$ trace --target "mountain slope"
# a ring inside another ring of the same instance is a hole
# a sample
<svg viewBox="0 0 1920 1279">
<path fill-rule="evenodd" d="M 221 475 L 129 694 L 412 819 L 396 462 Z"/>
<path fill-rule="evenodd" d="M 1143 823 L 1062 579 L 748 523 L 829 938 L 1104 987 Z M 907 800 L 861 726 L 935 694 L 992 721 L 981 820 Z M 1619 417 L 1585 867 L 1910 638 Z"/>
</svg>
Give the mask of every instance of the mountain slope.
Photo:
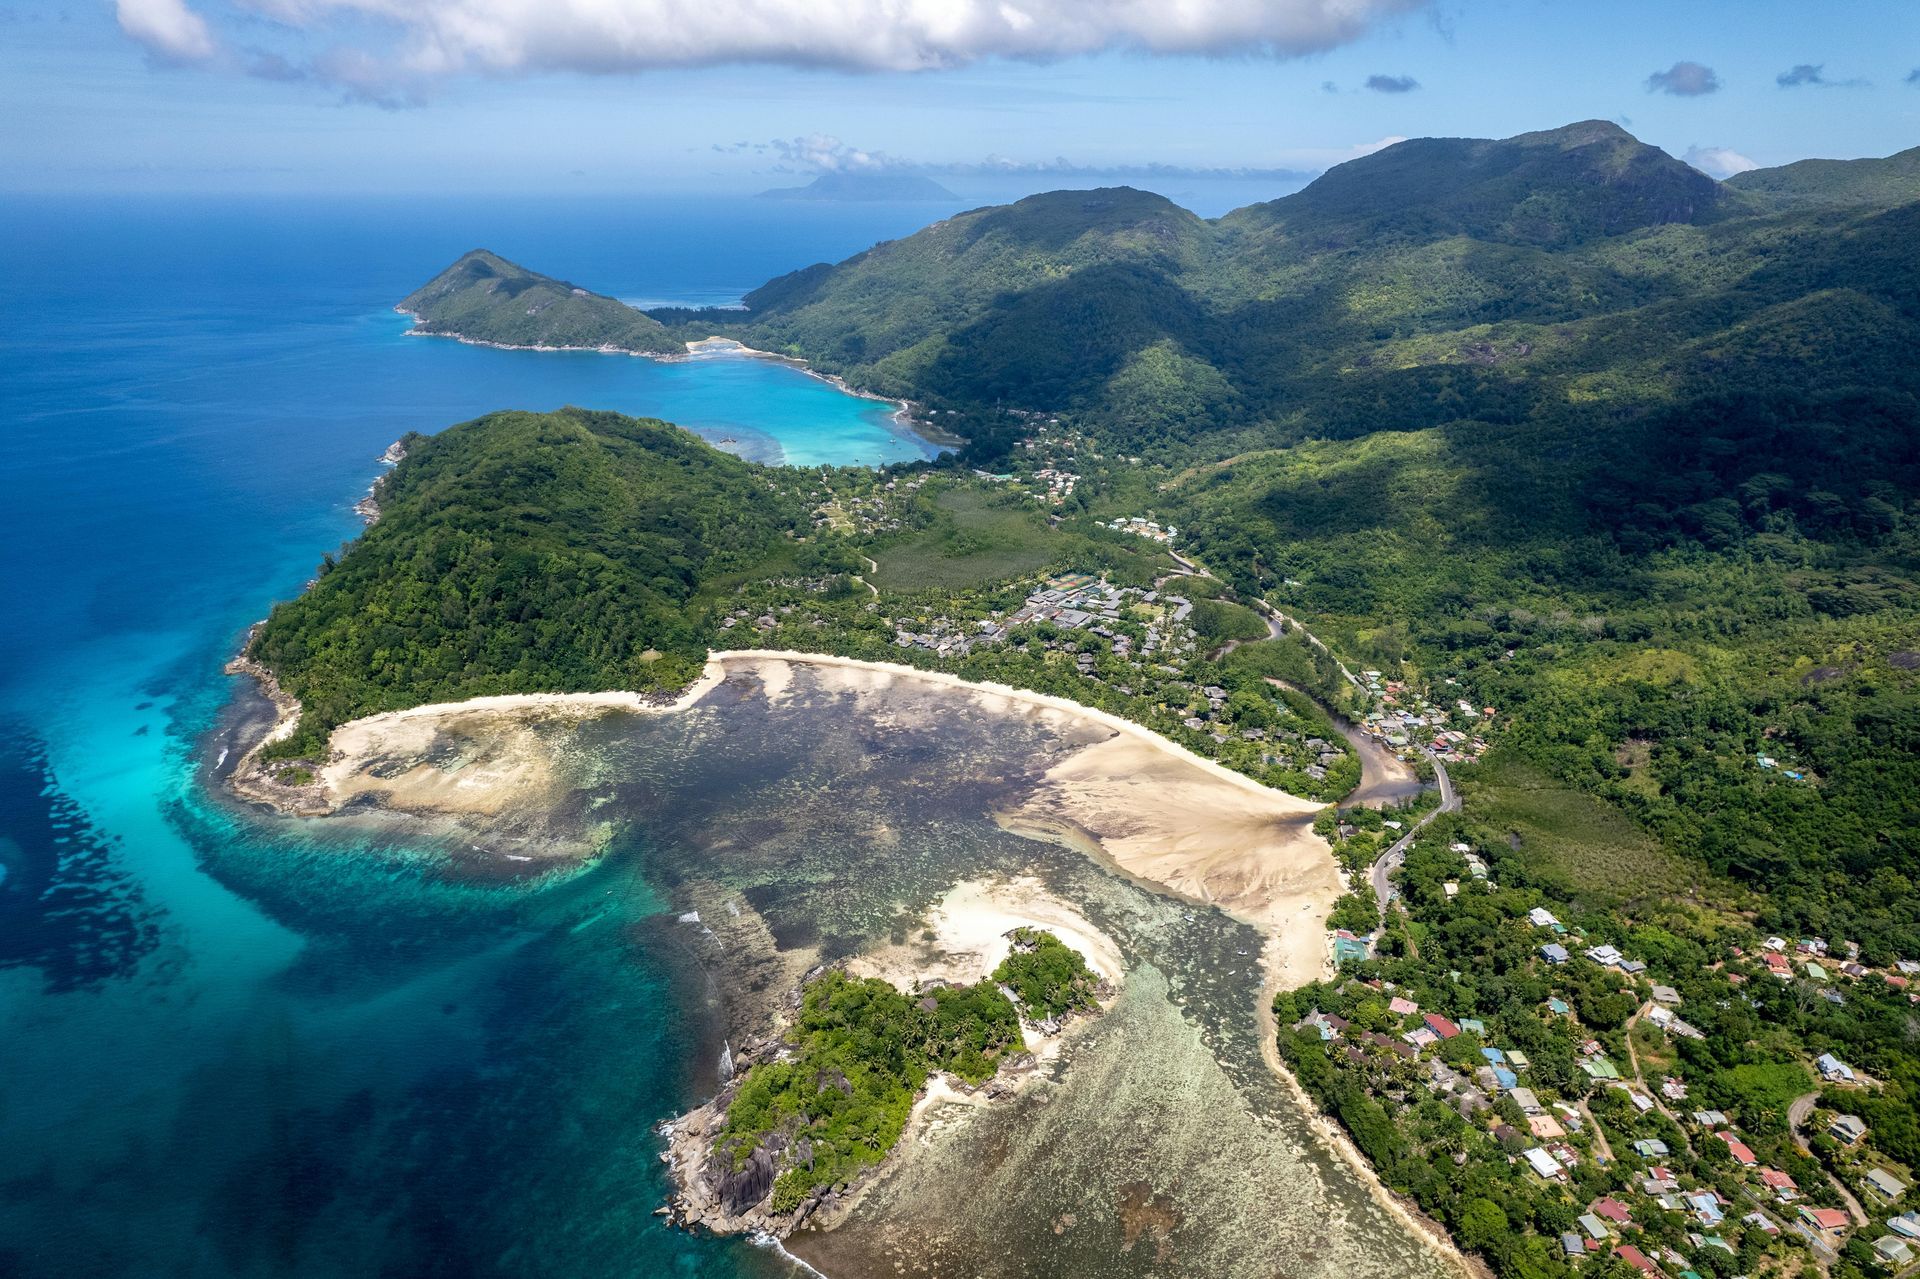
<svg viewBox="0 0 1920 1279">
<path fill-rule="evenodd" d="M 404 300 L 396 308 L 417 317 L 416 332 L 512 346 L 607 348 L 637 353 L 671 353 L 685 349 L 657 320 L 616 300 L 525 269 L 486 250 L 472 250 Z"/>
<path fill-rule="evenodd" d="M 407 441 L 406 457 L 380 486 L 381 517 L 337 564 L 328 563 L 308 592 L 273 609 L 249 650 L 305 706 L 301 731 L 277 750 L 296 755 L 319 750 L 331 728 L 351 718 L 425 702 L 501 693 L 678 687 L 697 673 L 705 655 L 705 628 L 688 602 L 713 575 L 761 563 L 802 521 L 805 508 L 768 485 L 763 471 L 667 423 L 570 408 L 551 413 L 501 412 Z"/>
<path fill-rule="evenodd" d="M 1485 242 L 1561 247 L 1653 226 L 1710 221 L 1722 212 L 1727 199 L 1712 179 L 1606 121 L 1589 121 L 1501 140 L 1433 138 L 1410 140 L 1335 167 L 1297 194 L 1229 214 L 1223 224 L 1247 232 L 1270 228 L 1298 236 L 1339 241 L 1362 237 L 1375 244 L 1386 238 L 1434 239 L 1461 234 Z"/>
<path fill-rule="evenodd" d="M 1883 158 L 1844 160 L 1810 159 L 1775 168 L 1754 170 L 1731 177 L 1725 185 L 1743 193 L 1776 199 L 1784 202 L 1897 204 L 1920 200 L 1920 146 Z"/>
</svg>

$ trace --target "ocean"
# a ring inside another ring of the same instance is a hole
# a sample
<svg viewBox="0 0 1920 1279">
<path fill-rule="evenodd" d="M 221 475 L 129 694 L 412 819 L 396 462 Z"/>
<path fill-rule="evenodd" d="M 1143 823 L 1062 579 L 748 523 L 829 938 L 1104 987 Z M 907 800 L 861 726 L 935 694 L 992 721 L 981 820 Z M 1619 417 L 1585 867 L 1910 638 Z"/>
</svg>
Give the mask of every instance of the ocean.
<svg viewBox="0 0 1920 1279">
<path fill-rule="evenodd" d="M 724 304 L 767 277 L 913 230 L 924 208 L 734 202 L 0 202 L 0 474 L 0 1081 L 0 1274 L 11 1279 L 500 1276 L 769 1278 L 797 1270 L 770 1248 L 674 1231 L 654 1213 L 668 1195 L 656 1125 L 713 1095 L 723 1045 L 807 965 L 907 935 L 921 909 L 959 879 L 1033 876 L 1083 907 L 1126 958 L 1126 991 L 1071 1049 L 1072 1068 L 945 1135 L 878 1185 L 862 1220 L 794 1244 L 841 1279 L 1289 1274 L 1308 1279 L 1402 1279 L 1444 1272 L 1325 1146 L 1263 1061 L 1252 928 L 1144 888 L 1077 849 L 1012 834 L 998 820 L 1080 731 L 912 688 L 864 698 L 798 677 L 780 698 L 733 679 L 682 716 L 613 716 L 569 737 L 566 813 L 611 833 L 597 861 L 527 883 L 462 875 L 436 833 L 374 821 L 297 822 L 234 805 L 214 777 L 260 699 L 221 671 L 246 628 L 360 528 L 353 511 L 389 441 L 500 408 L 577 405 L 667 416 L 750 455 L 816 465 L 925 455 L 881 407 L 781 365 L 742 358 L 664 364 L 614 355 L 501 351 L 408 336 L 391 303 L 475 245 L 623 298 Z"/>
<path fill-rule="evenodd" d="M 517 894 L 441 883 L 396 850 L 364 856 L 264 833 L 211 800 L 197 781 L 234 683 L 220 671 L 248 623 L 300 589 L 321 556 L 357 533 L 353 512 L 388 441 L 502 408 L 598 407 L 670 418 L 752 456 L 808 464 L 888 461 L 926 453 L 880 406 L 773 363 L 743 359 L 665 363 L 588 353 L 506 352 L 408 336 L 391 304 L 467 249 L 482 245 L 539 270 L 633 300 L 724 305 L 767 278 L 912 231 L 930 215 L 918 206 L 804 207 L 756 200 L 359 202 L 179 200 L 0 202 L 0 474 L 0 583 L 0 1273 L 17 1276 L 502 1273 L 756 1275 L 787 1270 L 754 1246 L 673 1235 L 650 1217 L 664 1192 L 649 1126 L 712 1087 L 690 1073 L 692 1022 L 676 1005 L 667 965 L 643 948 L 551 946 L 548 932 L 573 925 L 579 889 Z M 637 871 L 621 912 L 637 920 L 660 910 Z"/>
</svg>

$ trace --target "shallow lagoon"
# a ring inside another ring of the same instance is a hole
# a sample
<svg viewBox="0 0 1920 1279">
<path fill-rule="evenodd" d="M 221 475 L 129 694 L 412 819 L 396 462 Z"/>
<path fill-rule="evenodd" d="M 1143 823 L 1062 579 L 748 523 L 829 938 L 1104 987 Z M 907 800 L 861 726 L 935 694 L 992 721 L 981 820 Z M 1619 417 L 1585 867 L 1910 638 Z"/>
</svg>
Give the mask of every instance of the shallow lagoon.
<svg viewBox="0 0 1920 1279">
<path fill-rule="evenodd" d="M 610 854 L 587 871 L 534 884 L 478 883 L 448 873 L 436 850 L 336 826 L 260 825 L 199 785 L 224 748 L 232 685 L 218 670 L 243 628 L 358 526 L 350 510 L 389 440 L 500 407 L 572 403 L 686 417 L 741 440 L 756 423 L 771 437 L 830 403 L 832 420 L 885 434 L 885 409 L 768 363 L 662 364 L 604 355 L 502 352 L 410 337 L 385 305 L 476 237 L 421 229 L 403 209 L 7 210 L 0 312 L 25 340 L 0 355 L 8 502 L 0 507 L 0 743 L 0 1273 L 38 1275 L 676 1274 L 724 1277 L 789 1272 L 786 1263 L 748 1244 L 674 1235 L 651 1215 L 663 1194 L 653 1123 L 710 1090 L 729 1007 L 710 941 L 674 918 L 706 892 L 739 896 L 785 946 L 834 952 L 891 929 L 942 878 L 1029 863 L 1085 899 L 1153 972 L 1110 1026 L 1147 1025 L 1168 1054 L 1148 1076 L 1092 1036 L 1052 1115 L 1110 1115 L 1136 1136 L 1111 1143 L 1089 1122 L 1068 1127 L 1140 1168 L 1155 1095 L 1190 1077 L 1274 1135 L 1237 1181 L 1128 1189 L 1121 1205 L 1081 1204 L 1086 1219 L 1139 1224 L 1135 1261 L 1158 1253 L 1165 1195 L 1216 1194 L 1296 1260 L 1321 1251 L 1332 1222 L 1391 1262 L 1404 1239 L 1303 1135 L 1258 1061 L 1249 986 L 1231 924 L 1142 893 L 1076 854 L 1008 836 L 989 813 L 1045 745 L 1013 728 L 907 735 L 828 703 L 767 714 L 741 689 L 735 703 L 591 744 L 600 772 L 587 799 L 620 815 Z M 858 243 L 824 248 L 762 210 L 758 236 L 715 236 L 710 210 L 681 219 L 709 256 L 659 280 L 553 254 L 492 247 L 616 292 L 703 296 L 732 239 L 801 265 L 913 225 L 835 230 Z M 929 1198 L 903 1175 L 862 1250 L 893 1245 Z M 1158 1082 L 1133 1106 L 1080 1110 L 1077 1079 Z M 957 1213 L 939 1257 L 962 1272 L 992 1220 Z M 1142 1179 L 1118 1165 L 1054 1189 L 1082 1196 Z M 1217 1257 L 1218 1237 L 1170 1228 L 1177 1259 Z M 1032 1179 L 1037 1152 L 1008 1147 L 1004 1177 Z M 1061 1237 L 1069 1249 L 1111 1246 L 1112 1224 Z M 1023 1234 L 1046 1228 L 1061 1205 L 1035 1198 Z M 1239 1119 L 1221 1149 L 1247 1153 Z M 938 1158 L 912 1174 L 942 1184 Z"/>
</svg>

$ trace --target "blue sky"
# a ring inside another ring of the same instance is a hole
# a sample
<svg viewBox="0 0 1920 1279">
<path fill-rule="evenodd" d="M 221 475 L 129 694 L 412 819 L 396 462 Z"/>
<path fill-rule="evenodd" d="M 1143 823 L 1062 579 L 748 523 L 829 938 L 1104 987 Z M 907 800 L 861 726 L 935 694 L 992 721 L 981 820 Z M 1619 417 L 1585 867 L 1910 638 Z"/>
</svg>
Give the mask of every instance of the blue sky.
<svg viewBox="0 0 1920 1279">
<path fill-rule="evenodd" d="M 1920 4 L 1912 0 L 1441 0 L 796 0 L 96 0 L 0 3 L 0 189 L 57 192 L 742 192 L 792 184 L 826 168 L 924 171 L 967 196 L 1120 180 L 1170 191 L 1220 181 L 1218 170 L 1253 170 L 1243 182 L 1275 189 L 1394 138 L 1425 135 L 1501 136 L 1592 117 L 1616 119 L 1643 139 L 1718 170 L 1816 156 L 1880 155 L 1920 144 Z"/>
</svg>

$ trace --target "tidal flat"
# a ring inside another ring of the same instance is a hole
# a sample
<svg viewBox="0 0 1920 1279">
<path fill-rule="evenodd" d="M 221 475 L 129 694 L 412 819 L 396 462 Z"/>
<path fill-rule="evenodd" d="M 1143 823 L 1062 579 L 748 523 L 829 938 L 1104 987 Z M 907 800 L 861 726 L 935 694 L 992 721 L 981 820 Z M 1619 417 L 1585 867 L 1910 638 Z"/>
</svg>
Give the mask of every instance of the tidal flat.
<svg viewBox="0 0 1920 1279">
<path fill-rule="evenodd" d="M 693 705 L 655 715 L 592 708 L 452 714 L 369 746 L 347 771 L 335 817 L 264 822 L 390 833 L 439 847 L 424 873 L 484 888 L 490 900 L 558 893 L 595 906 L 577 929 L 616 911 L 625 921 L 595 943 L 644 953 L 671 974 L 673 1016 L 683 1024 L 682 1110 L 717 1090 L 727 1047 L 775 1032 L 781 1000 L 819 963 L 910 951 L 955 885 L 1028 883 L 1073 906 L 1117 950 L 1125 981 L 1106 1013 L 1074 1028 L 1029 1086 L 993 1105 L 934 1105 L 830 1229 L 801 1228 L 785 1247 L 829 1276 L 1254 1275 L 1442 1275 L 1453 1267 L 1317 1135 L 1311 1117 L 1264 1061 L 1261 1001 L 1278 951 L 1293 981 L 1302 955 L 1318 947 L 1332 864 L 1286 796 L 1240 804 L 1212 788 L 1230 786 L 1169 755 L 1145 759 L 1108 724 L 932 681 L 795 661 L 734 660 Z M 1127 780 L 1094 775 L 1103 759 L 1146 770 L 1130 795 Z M 652 910 L 620 904 L 642 882 Z M 1227 913 L 1201 899 L 1270 906 Z"/>
</svg>

